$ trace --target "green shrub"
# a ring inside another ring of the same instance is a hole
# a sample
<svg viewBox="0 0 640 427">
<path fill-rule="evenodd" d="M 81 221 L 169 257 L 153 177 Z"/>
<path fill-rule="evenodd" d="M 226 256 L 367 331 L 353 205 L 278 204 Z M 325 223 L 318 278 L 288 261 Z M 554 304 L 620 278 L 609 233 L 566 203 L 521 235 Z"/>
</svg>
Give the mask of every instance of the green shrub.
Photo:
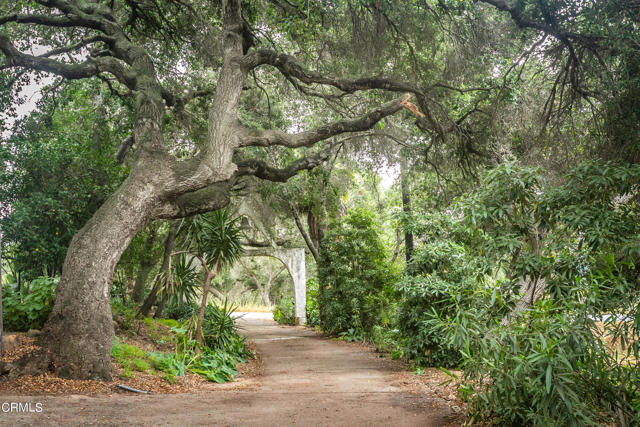
<svg viewBox="0 0 640 427">
<path fill-rule="evenodd" d="M 166 374 L 173 378 L 176 376 L 184 376 L 186 368 L 185 361 L 186 358 L 184 354 L 174 353 L 148 352 L 147 355 L 153 368 Z"/>
<path fill-rule="evenodd" d="M 205 376 L 210 381 L 221 383 L 227 382 L 233 380 L 233 376 L 237 374 L 236 367 L 238 362 L 247 361 L 240 358 L 235 355 L 221 351 L 215 351 L 207 350 L 202 353 L 190 363 L 189 369 L 191 372 Z"/>
<path fill-rule="evenodd" d="M 467 256 L 464 247 L 449 240 L 440 240 L 435 242 L 426 244 L 417 248 L 410 266 L 411 274 L 407 274 L 398 284 L 401 300 L 398 318 L 398 327 L 400 334 L 400 345 L 405 357 L 420 365 L 454 367 L 459 363 L 461 355 L 459 350 L 447 342 L 446 338 L 427 323 L 425 313 L 435 313 L 439 318 L 453 315 L 458 307 L 449 303 L 446 296 L 453 295 L 463 296 L 465 289 L 474 288 L 478 272 L 472 257 Z"/>
<path fill-rule="evenodd" d="M 286 298 L 282 298 L 278 304 L 274 307 L 273 312 L 273 318 L 276 322 L 280 324 L 291 325 L 295 325 L 295 304 L 293 298 L 290 297 Z"/>
<path fill-rule="evenodd" d="M 312 326 L 316 326 L 320 325 L 320 314 L 318 302 L 318 293 L 319 293 L 317 280 L 312 278 L 307 281 L 306 286 L 306 319 L 307 325 Z M 274 318 L 275 321 L 275 315 Z"/>
<path fill-rule="evenodd" d="M 464 348 L 463 366 L 465 381 L 461 388 L 463 395 L 470 399 L 472 412 L 476 420 L 501 425 L 564 425 L 571 426 L 600 424 L 603 407 L 615 411 L 615 406 L 607 406 L 624 395 L 624 390 L 608 368 L 606 349 L 593 335 L 589 320 L 569 311 L 566 307 L 556 307 L 549 299 L 540 302 L 508 326 L 496 326 L 488 330 L 478 326 L 483 322 L 476 322 L 483 310 L 468 309 L 461 313 L 440 331 L 445 337 L 450 337 L 460 348 Z"/>
<path fill-rule="evenodd" d="M 346 331 L 342 332 L 339 334 L 340 338 L 346 341 L 350 342 L 363 341 L 364 339 L 364 335 L 362 331 L 358 329 L 352 328 L 350 328 Z"/>
<path fill-rule="evenodd" d="M 163 311 L 163 317 L 167 319 L 173 319 L 179 321 L 183 321 L 189 319 L 197 310 L 199 304 L 193 303 L 189 303 L 182 302 L 176 303 L 167 304 Z"/>
<path fill-rule="evenodd" d="M 33 280 L 30 283 L 24 284 L 20 293 L 14 285 L 3 286 L 3 297 L 2 301 L 4 326 L 6 330 L 13 331 L 27 331 L 30 329 L 39 329 L 43 326 L 49 315 L 55 302 L 55 289 L 60 278 L 54 277 L 40 277 Z"/>
<path fill-rule="evenodd" d="M 225 300 L 222 307 L 212 304 L 208 304 L 205 311 L 202 327 L 204 345 L 213 350 L 217 350 L 230 351 L 236 344 L 240 337 L 237 332 L 236 328 L 236 324 L 232 314 L 235 310 L 235 306 L 229 303 Z"/>
<path fill-rule="evenodd" d="M 351 212 L 338 223 L 332 225 L 324 238 L 318 270 L 320 285 L 322 289 L 318 296 L 320 311 L 321 325 L 324 330 L 332 334 L 339 334 L 352 328 L 367 333 L 376 325 L 389 323 L 388 311 L 395 275 L 388 259 L 386 250 L 378 233 L 378 228 L 373 214 L 361 207 Z"/>
</svg>

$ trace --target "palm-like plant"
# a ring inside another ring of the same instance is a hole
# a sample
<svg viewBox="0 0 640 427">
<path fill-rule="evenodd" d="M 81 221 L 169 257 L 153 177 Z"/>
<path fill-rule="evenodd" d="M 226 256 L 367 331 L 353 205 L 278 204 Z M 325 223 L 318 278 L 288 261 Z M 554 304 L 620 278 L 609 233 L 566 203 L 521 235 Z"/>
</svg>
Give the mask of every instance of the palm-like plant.
<svg viewBox="0 0 640 427">
<path fill-rule="evenodd" d="M 188 222 L 184 222 L 184 240 L 183 247 L 184 251 L 196 257 L 200 262 L 204 271 L 203 276 L 202 298 L 196 324 L 195 339 L 202 344 L 202 327 L 208 295 L 210 291 L 212 281 L 220 272 L 224 268 L 229 267 L 239 258 L 243 251 L 241 243 L 242 233 L 239 223 L 239 218 L 232 216 L 228 208 L 195 217 Z"/>
<path fill-rule="evenodd" d="M 171 263 L 169 270 L 163 274 L 161 274 L 155 279 L 164 285 L 159 290 L 169 304 L 188 304 L 194 301 L 196 297 L 196 292 L 198 285 L 198 275 L 197 266 L 194 258 L 189 256 L 183 252 L 176 261 Z"/>
</svg>

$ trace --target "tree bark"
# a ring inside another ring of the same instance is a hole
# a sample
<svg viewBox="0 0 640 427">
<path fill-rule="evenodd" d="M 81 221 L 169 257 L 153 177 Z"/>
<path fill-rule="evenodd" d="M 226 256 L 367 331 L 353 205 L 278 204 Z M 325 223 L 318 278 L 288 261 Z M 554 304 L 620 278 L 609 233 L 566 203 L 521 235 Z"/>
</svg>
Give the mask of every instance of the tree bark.
<svg viewBox="0 0 640 427">
<path fill-rule="evenodd" d="M 270 289 L 263 289 L 263 290 L 261 293 L 261 297 L 263 301 L 263 303 L 266 307 L 270 307 L 271 305 L 270 297 L 269 293 Z"/>
<path fill-rule="evenodd" d="M 202 328 L 207 302 L 207 300 L 212 281 L 219 271 L 220 267 L 220 261 L 217 261 L 214 270 L 209 270 L 203 262 L 204 274 L 205 274 L 204 279 L 203 287 L 201 304 L 200 305 L 196 328 L 195 334 L 195 338 L 198 343 L 203 344 Z"/>
<path fill-rule="evenodd" d="M 291 204 L 291 208 L 294 218 L 297 227 L 309 249 L 316 263 L 319 261 L 319 250 L 318 248 L 305 229 L 297 209 L 296 209 L 295 205 Z"/>
<path fill-rule="evenodd" d="M 110 292 L 115 265 L 135 235 L 145 226 L 149 218 L 149 213 L 158 202 L 158 195 L 152 190 L 155 186 L 142 177 L 132 175 L 125 182 L 105 203 L 71 241 L 63 267 L 63 272 L 56 290 L 56 302 L 42 333 L 41 344 L 48 349 L 57 373 L 64 378 L 98 379 L 107 380 L 111 378 L 110 348 L 114 337 L 114 331 L 110 303 Z"/>
<path fill-rule="evenodd" d="M 546 278 L 534 278 L 527 276 L 519 280 L 520 293 L 520 297 L 516 304 L 509 314 L 504 317 L 501 321 L 501 326 L 507 326 L 523 312 L 532 307 L 534 303 L 544 295 L 546 288 Z"/>
<path fill-rule="evenodd" d="M 153 317 L 156 318 L 161 318 L 162 316 L 163 311 L 166 305 L 168 298 L 169 297 L 165 295 L 161 300 L 158 305 L 155 312 Z"/>
<path fill-rule="evenodd" d="M 144 292 L 147 281 L 150 273 L 154 265 L 143 261 L 140 266 L 140 268 L 136 277 L 132 294 L 132 298 L 135 303 L 139 304 L 143 302 L 144 296 Z"/>
</svg>

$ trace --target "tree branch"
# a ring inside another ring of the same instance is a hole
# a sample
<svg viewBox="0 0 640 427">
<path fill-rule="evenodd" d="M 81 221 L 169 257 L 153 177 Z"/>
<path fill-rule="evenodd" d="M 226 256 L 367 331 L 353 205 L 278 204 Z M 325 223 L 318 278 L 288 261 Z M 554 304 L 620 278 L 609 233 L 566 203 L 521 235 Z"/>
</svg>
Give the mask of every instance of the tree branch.
<svg viewBox="0 0 640 427">
<path fill-rule="evenodd" d="M 290 206 L 296 225 L 316 262 L 319 262 L 320 255 L 319 254 L 319 249 L 315 245 L 311 239 L 302 222 L 297 209 L 294 204 L 290 203 Z"/>
<path fill-rule="evenodd" d="M 238 169 L 236 173 L 237 176 L 253 175 L 259 178 L 276 182 L 285 182 L 300 171 L 312 169 L 319 165 L 330 157 L 331 151 L 334 145 L 330 145 L 327 149 L 323 150 L 312 156 L 302 158 L 293 162 L 288 166 L 282 169 L 271 167 L 261 160 L 255 159 L 249 159 L 241 161 L 237 163 Z"/>
<path fill-rule="evenodd" d="M 5 15 L 0 17 L 0 26 L 10 22 L 30 24 L 36 24 L 54 27 L 72 27 L 80 25 L 80 21 L 72 19 L 64 15 L 36 15 L 13 13 L 14 14 Z"/>
<path fill-rule="evenodd" d="M 131 88 L 135 85 L 135 77 L 130 73 L 113 57 L 94 58 L 90 57 L 83 62 L 70 64 L 61 62 L 44 56 L 35 56 L 21 52 L 16 48 L 6 36 L 0 34 L 0 51 L 6 56 L 6 62 L 0 69 L 15 67 L 23 67 L 34 70 L 48 72 L 70 79 L 82 79 L 96 76 L 101 72 L 107 72 L 112 74 L 121 82 Z M 50 56 L 55 54 L 55 50 L 46 54 L 44 54 Z"/>
<path fill-rule="evenodd" d="M 263 146 L 280 145 L 292 148 L 307 147 L 311 146 L 315 143 L 343 133 L 363 131 L 371 129 L 378 121 L 387 116 L 391 115 L 404 108 L 410 108 L 408 103 L 409 93 L 402 98 L 398 98 L 383 105 L 355 119 L 345 119 L 307 131 L 296 134 L 289 134 L 279 130 L 268 130 L 264 131 L 252 130 L 245 130 L 246 135 L 241 138 L 240 147 L 247 146 Z"/>
<path fill-rule="evenodd" d="M 518 27 L 535 29 L 558 39 L 568 46 L 571 44 L 570 40 L 581 41 L 587 45 L 593 46 L 596 41 L 604 39 L 600 36 L 586 35 L 559 29 L 551 25 L 531 20 L 523 16 L 520 9 L 517 5 L 506 0 L 480 0 L 484 3 L 492 5 L 498 9 L 509 13 L 512 19 Z"/>
<path fill-rule="evenodd" d="M 217 182 L 209 186 L 193 192 L 180 195 L 172 199 L 166 200 L 163 204 L 156 208 L 152 214 L 152 219 L 177 219 L 208 212 L 214 211 L 222 208 L 228 205 L 230 201 L 230 192 L 237 179 L 233 178 L 229 180 Z"/>
<path fill-rule="evenodd" d="M 261 49 L 252 52 L 245 56 L 241 62 L 246 68 L 251 69 L 265 64 L 270 65 L 278 69 L 283 75 L 293 77 L 306 84 L 321 84 L 335 87 L 346 93 L 351 93 L 362 90 L 379 89 L 398 92 L 409 92 L 414 93 L 422 91 L 414 85 L 381 77 L 372 77 L 353 79 L 354 80 L 328 77 L 317 72 L 306 69 L 292 56 L 270 50 Z"/>
</svg>

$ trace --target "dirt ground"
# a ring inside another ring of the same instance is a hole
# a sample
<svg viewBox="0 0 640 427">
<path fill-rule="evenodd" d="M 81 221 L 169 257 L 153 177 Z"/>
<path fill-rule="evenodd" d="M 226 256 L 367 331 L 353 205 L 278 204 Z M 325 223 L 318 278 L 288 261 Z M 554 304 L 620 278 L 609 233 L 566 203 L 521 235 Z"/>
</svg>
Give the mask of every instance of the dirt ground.
<svg viewBox="0 0 640 427">
<path fill-rule="evenodd" d="M 431 380 L 418 381 L 415 375 L 404 372 L 402 363 L 379 356 L 370 346 L 327 339 L 307 328 L 281 326 L 272 321 L 263 319 L 239 319 L 242 332 L 252 341 L 260 355 L 260 373 L 242 376 L 235 382 L 210 390 L 178 394 L 150 394 L 116 393 L 109 396 L 68 395 L 64 396 L 0 396 L 0 425 L 14 426 L 21 425 L 180 426 L 212 425 L 231 426 L 241 425 L 268 426 L 300 425 L 306 426 L 429 426 L 460 425 L 462 420 L 457 398 L 445 387 L 437 385 L 443 378 L 435 374 Z M 22 411 L 11 411 L 10 403 L 20 403 Z"/>
</svg>

